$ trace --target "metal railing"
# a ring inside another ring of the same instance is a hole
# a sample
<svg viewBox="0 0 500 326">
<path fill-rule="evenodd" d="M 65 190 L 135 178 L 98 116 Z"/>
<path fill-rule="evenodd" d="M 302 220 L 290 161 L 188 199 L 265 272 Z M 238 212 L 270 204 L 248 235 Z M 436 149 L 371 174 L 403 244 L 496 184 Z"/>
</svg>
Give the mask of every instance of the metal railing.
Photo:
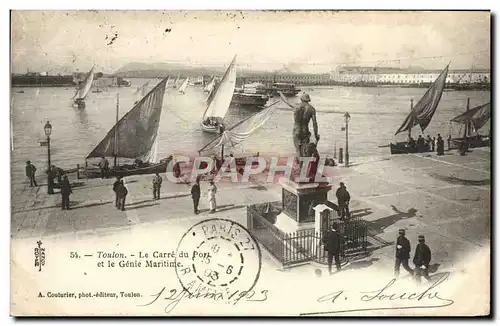
<svg viewBox="0 0 500 326">
<path fill-rule="evenodd" d="M 342 238 L 340 250 L 341 260 L 346 260 L 350 254 L 356 253 L 362 250 L 366 250 L 367 238 L 367 223 L 359 217 L 355 218 L 341 219 L 336 216 L 336 212 L 333 211 L 327 225 L 324 230 L 317 232 L 313 229 L 306 229 L 291 233 L 286 233 L 277 228 L 274 224 L 276 216 L 281 212 L 281 202 L 272 202 L 247 206 L 247 226 L 252 235 L 259 241 L 266 250 L 286 267 L 308 262 L 315 262 L 323 264 L 327 264 L 327 253 L 324 248 L 324 244 L 328 230 L 330 229 L 331 223 L 335 223 L 337 230 Z"/>
</svg>

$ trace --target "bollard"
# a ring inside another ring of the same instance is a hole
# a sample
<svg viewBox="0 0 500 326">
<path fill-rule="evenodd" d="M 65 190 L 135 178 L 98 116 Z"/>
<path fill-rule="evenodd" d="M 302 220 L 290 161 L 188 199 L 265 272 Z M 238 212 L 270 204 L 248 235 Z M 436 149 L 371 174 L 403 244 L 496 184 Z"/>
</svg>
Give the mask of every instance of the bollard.
<svg viewBox="0 0 500 326">
<path fill-rule="evenodd" d="M 343 148 L 339 148 L 339 163 L 343 163 Z"/>
<path fill-rule="evenodd" d="M 77 164 L 77 172 L 76 170 L 77 174 L 77 179 L 80 179 L 80 166 L 81 165 Z"/>
</svg>

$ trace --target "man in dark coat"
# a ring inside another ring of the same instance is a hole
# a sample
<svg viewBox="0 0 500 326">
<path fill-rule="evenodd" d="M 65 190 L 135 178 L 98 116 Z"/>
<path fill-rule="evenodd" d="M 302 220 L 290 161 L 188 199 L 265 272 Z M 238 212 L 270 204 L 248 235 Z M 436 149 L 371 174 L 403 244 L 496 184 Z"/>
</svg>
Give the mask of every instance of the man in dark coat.
<svg viewBox="0 0 500 326">
<path fill-rule="evenodd" d="M 119 204 L 119 199 L 118 195 L 117 190 L 120 184 L 121 182 L 122 184 L 121 177 L 118 176 L 116 179 L 116 180 L 113 185 L 113 190 L 115 193 L 115 207 L 118 208 Z"/>
<path fill-rule="evenodd" d="M 350 195 L 346 188 L 344 183 L 340 181 L 340 187 L 338 188 L 336 192 L 336 196 L 338 200 L 339 212 L 341 220 L 342 219 L 346 217 L 348 218 L 350 214 L 349 209 Z"/>
<path fill-rule="evenodd" d="M 438 134 L 437 143 L 437 155 L 444 155 L 444 141 L 440 134 Z"/>
<path fill-rule="evenodd" d="M 60 189 L 62 197 L 62 210 L 69 210 L 69 199 L 70 195 L 72 192 L 71 186 L 69 181 L 67 175 L 64 175 L 63 180 L 62 180 Z"/>
<path fill-rule="evenodd" d="M 336 229 L 336 225 L 333 225 L 331 229 L 327 234 L 326 239 L 324 239 L 325 244 L 325 248 L 328 254 L 328 265 L 329 273 L 332 274 L 332 264 L 334 258 L 335 260 L 336 267 L 338 273 L 341 269 L 340 260 L 339 256 L 341 247 L 341 236 Z"/>
<path fill-rule="evenodd" d="M 431 259 L 431 251 L 429 247 L 425 243 L 425 237 L 422 235 L 418 235 L 418 241 L 419 243 L 416 248 L 413 261 L 415 265 L 415 278 L 418 284 L 421 282 L 421 276 L 424 276 L 428 281 L 432 281 L 428 274 L 428 270 Z"/>
<path fill-rule="evenodd" d="M 116 191 L 118 198 L 118 207 L 116 207 L 120 210 L 125 211 L 125 202 L 128 191 L 124 184 L 123 180 L 121 180 L 117 187 Z"/>
<path fill-rule="evenodd" d="M 109 162 L 103 155 L 98 165 L 101 173 L 101 178 L 103 179 L 105 178 L 107 173 L 109 169 Z"/>
<path fill-rule="evenodd" d="M 192 198 L 194 207 L 194 213 L 197 214 L 199 213 L 198 209 L 199 201 L 201 194 L 201 192 L 199 184 L 199 178 L 197 178 L 195 184 L 192 186 L 191 191 Z"/>
<path fill-rule="evenodd" d="M 160 173 L 156 173 L 153 179 L 153 199 L 160 199 L 160 191 L 162 183 L 162 177 L 158 174 Z"/>
<path fill-rule="evenodd" d="M 29 178 L 30 182 L 30 186 L 38 186 L 35 179 L 36 168 L 30 161 L 26 161 L 26 176 Z"/>
<path fill-rule="evenodd" d="M 396 278 L 399 276 L 400 266 L 402 264 L 405 270 L 409 272 L 412 276 L 415 272 L 409 267 L 408 262 L 409 261 L 411 248 L 409 240 L 405 236 L 405 229 L 399 229 L 399 237 L 397 238 L 396 249 L 395 273 Z"/>
<path fill-rule="evenodd" d="M 421 136 L 423 135 L 419 135 L 418 139 L 417 140 L 417 148 L 419 152 L 423 152 L 425 147 L 425 139 Z"/>
</svg>

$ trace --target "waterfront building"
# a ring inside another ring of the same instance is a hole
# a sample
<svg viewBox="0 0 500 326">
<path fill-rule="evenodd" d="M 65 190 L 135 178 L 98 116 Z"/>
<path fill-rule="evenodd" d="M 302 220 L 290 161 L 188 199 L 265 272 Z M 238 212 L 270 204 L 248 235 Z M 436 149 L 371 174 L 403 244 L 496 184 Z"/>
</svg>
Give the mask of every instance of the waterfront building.
<svg viewBox="0 0 500 326">
<path fill-rule="evenodd" d="M 440 70 L 436 70 L 409 68 L 405 69 L 392 67 L 374 67 L 352 66 L 343 66 L 338 68 L 330 74 L 330 80 L 335 83 L 341 83 L 354 84 L 358 83 L 377 84 L 398 84 L 407 85 L 432 83 L 440 73 Z M 489 84 L 491 81 L 491 73 L 489 69 L 458 69 L 449 71 L 446 83 L 461 84 Z"/>
</svg>

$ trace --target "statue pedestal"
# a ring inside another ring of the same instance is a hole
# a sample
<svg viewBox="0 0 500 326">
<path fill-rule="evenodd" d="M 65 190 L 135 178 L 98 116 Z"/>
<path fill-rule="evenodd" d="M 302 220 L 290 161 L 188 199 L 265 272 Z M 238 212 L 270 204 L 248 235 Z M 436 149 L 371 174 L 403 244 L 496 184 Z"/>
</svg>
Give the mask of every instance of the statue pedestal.
<svg viewBox="0 0 500 326">
<path fill-rule="evenodd" d="M 277 216 L 275 226 L 286 233 L 290 233 L 305 229 L 315 229 L 315 212 L 314 208 L 318 205 L 323 204 L 327 201 L 327 195 L 333 186 L 317 183 L 298 183 L 291 180 L 287 180 L 281 179 L 280 183 L 282 187 L 282 213 Z"/>
</svg>

